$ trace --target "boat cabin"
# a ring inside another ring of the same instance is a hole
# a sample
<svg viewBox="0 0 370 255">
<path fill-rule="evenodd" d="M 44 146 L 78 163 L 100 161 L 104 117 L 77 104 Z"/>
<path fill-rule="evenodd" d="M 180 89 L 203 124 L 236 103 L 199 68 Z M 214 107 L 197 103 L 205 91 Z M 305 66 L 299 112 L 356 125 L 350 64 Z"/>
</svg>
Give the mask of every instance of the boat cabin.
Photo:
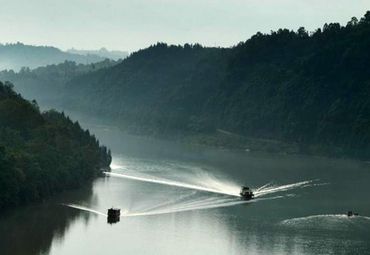
<svg viewBox="0 0 370 255">
<path fill-rule="evenodd" d="M 120 221 L 120 209 L 116 208 L 111 207 L 113 208 L 108 209 L 107 220 L 108 223 L 113 224 L 111 223 L 116 223 Z"/>
</svg>

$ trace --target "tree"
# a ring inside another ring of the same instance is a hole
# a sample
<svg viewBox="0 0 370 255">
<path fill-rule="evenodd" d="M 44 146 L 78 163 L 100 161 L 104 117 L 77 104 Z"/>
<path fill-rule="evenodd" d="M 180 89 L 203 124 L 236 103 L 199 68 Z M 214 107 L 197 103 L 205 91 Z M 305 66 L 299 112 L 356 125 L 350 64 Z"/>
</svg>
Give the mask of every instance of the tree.
<svg viewBox="0 0 370 255">
<path fill-rule="evenodd" d="M 358 23 L 358 19 L 356 17 L 352 17 L 350 21 L 347 23 L 347 27 L 350 26 L 352 27 L 357 25 Z"/>
<path fill-rule="evenodd" d="M 304 27 L 300 27 L 297 31 L 297 33 L 299 37 L 304 37 L 302 38 L 307 37 L 309 36 L 309 35 L 305 28 Z"/>
</svg>

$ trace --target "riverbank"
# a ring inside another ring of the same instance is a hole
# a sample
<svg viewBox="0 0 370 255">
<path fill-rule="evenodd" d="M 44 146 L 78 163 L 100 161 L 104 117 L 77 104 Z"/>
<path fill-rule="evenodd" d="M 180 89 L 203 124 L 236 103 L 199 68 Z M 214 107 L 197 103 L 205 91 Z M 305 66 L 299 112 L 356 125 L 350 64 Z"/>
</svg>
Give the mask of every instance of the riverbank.
<svg viewBox="0 0 370 255">
<path fill-rule="evenodd" d="M 148 126 L 140 126 L 117 119 L 113 119 L 106 116 L 99 116 L 99 118 L 89 111 L 81 109 L 81 112 L 66 108 L 59 105 L 58 109 L 65 111 L 67 115 L 71 116 L 76 120 L 80 120 L 90 125 L 94 125 L 104 127 L 108 129 L 115 128 L 126 134 L 143 137 L 150 139 L 157 139 L 191 145 L 202 146 L 224 150 L 231 150 L 247 152 L 264 152 L 282 154 L 305 155 L 334 158 L 350 159 L 357 160 L 368 161 L 369 159 L 362 157 L 354 150 L 346 150 L 337 146 L 326 144 L 301 144 L 294 142 L 288 142 L 275 139 L 269 139 L 254 137 L 249 137 L 222 129 L 218 129 L 207 132 L 203 132 L 175 131 L 168 131 L 153 129 Z"/>
</svg>

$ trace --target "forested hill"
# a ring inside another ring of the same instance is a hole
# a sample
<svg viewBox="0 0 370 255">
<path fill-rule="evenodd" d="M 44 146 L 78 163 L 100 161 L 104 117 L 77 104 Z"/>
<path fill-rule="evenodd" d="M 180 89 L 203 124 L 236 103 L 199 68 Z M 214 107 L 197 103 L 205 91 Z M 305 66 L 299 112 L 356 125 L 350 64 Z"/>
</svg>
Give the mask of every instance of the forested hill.
<svg viewBox="0 0 370 255">
<path fill-rule="evenodd" d="M 132 131 L 154 135 L 199 136 L 206 142 L 218 134 L 234 135 L 238 140 L 247 138 L 246 143 L 241 147 L 253 150 L 253 138 L 262 141 L 281 142 L 294 145 L 296 152 L 370 158 L 370 73 L 367 69 L 370 64 L 370 11 L 358 21 L 355 17 L 344 26 L 337 23 L 325 24 L 323 28 L 309 33 L 304 28 L 294 31 L 283 29 L 267 34 L 258 33 L 246 41 L 231 48 L 206 48 L 199 45 L 172 46 L 160 43 L 134 53 L 117 65 L 75 76 L 56 91 L 52 81 L 48 83 L 51 93 L 58 97 L 53 99 L 69 109 L 107 118 Z M 35 99 L 38 93 L 42 94 L 43 90 L 35 90 Z"/>
<path fill-rule="evenodd" d="M 73 61 L 77 63 L 87 64 L 102 61 L 106 58 L 93 54 L 83 55 L 69 52 L 65 52 L 57 48 L 48 46 L 40 46 L 26 45 L 22 43 L 17 43 L 13 44 L 0 44 L 0 71 L 5 69 L 19 71 L 23 67 L 34 68 L 47 65 L 61 63 L 65 61 Z"/>
<path fill-rule="evenodd" d="M 41 200 L 55 193 L 66 189 L 78 187 L 90 180 L 101 172 L 103 168 L 108 168 L 111 161 L 110 151 L 104 146 L 100 146 L 98 140 L 86 130 L 82 130 L 78 122 L 73 122 L 62 113 L 51 111 L 40 113 L 36 103 L 26 101 L 13 91 L 11 84 L 0 83 L 0 211 L 5 208 L 32 201 Z"/>
<path fill-rule="evenodd" d="M 135 129 L 147 132 L 164 134 L 172 132 L 184 133 L 188 132 L 209 134 L 221 129 L 243 136 L 278 140 L 299 145 L 301 151 L 330 153 L 340 155 L 370 158 L 370 73 L 368 69 L 370 65 L 370 11 L 360 20 L 354 18 L 345 26 L 336 23 L 325 24 L 323 28 L 311 33 L 302 28 L 295 32 L 283 29 L 267 34 L 258 33 L 248 40 L 230 49 L 204 48 L 198 45 L 171 46 L 161 43 L 135 53 L 116 66 L 78 77 L 70 82 L 66 90 L 65 105 L 91 113 L 109 117 Z"/>
</svg>

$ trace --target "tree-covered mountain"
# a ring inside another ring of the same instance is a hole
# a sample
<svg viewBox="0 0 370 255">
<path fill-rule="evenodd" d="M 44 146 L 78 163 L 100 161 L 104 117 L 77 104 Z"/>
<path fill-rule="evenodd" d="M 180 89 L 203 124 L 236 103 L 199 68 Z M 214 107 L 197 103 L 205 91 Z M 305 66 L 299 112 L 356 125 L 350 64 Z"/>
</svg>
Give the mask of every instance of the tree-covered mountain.
<svg viewBox="0 0 370 255">
<path fill-rule="evenodd" d="M 337 23 L 325 24 L 323 28 L 310 33 L 303 28 L 293 31 L 283 29 L 267 34 L 259 33 L 231 48 L 206 48 L 199 45 L 170 46 L 162 42 L 134 53 L 117 65 L 74 77 L 64 86 L 59 98 L 63 105 L 71 109 L 105 117 L 132 131 L 157 135 L 194 135 L 211 138 L 221 133 L 236 140 L 243 140 L 243 147 L 254 149 L 254 141 L 276 144 L 285 143 L 294 145 L 296 152 L 323 154 L 342 155 L 365 158 L 370 158 L 370 73 L 367 69 L 370 64 L 370 11 L 360 20 L 353 18 L 345 27 Z"/>
<path fill-rule="evenodd" d="M 360 20 L 353 18 L 345 27 L 337 23 L 325 24 L 323 28 L 309 34 L 303 27 L 296 32 L 283 29 L 267 34 L 258 33 L 248 40 L 228 49 L 212 48 L 204 48 L 198 45 L 171 46 L 161 43 L 135 53 L 116 66 L 77 77 L 70 82 L 65 90 L 65 105 L 87 112 L 107 116 L 126 125 L 149 132 L 163 134 L 173 132 L 182 133 L 191 132 L 214 133 L 218 130 L 225 130 L 242 136 L 278 140 L 300 145 L 300 151 L 330 153 L 338 155 L 349 155 L 357 157 L 370 157 L 370 75 L 368 68 L 370 64 L 370 11 Z"/>
<path fill-rule="evenodd" d="M 134 126 L 148 127 L 149 130 L 162 129 L 171 130 L 187 128 L 190 115 L 194 114 L 209 96 L 215 88 L 216 84 L 222 79 L 226 66 L 224 61 L 229 51 L 215 48 L 204 48 L 199 45 L 171 46 L 160 43 L 147 49 L 134 53 L 120 64 L 112 67 L 76 77 L 65 88 L 64 105 L 70 104 L 76 109 L 87 111 L 91 104 L 91 113 L 107 115 L 113 119 L 119 119 Z M 81 102 L 76 100 L 84 95 L 89 95 Z"/>
<path fill-rule="evenodd" d="M 99 174 L 102 168 L 109 168 L 111 160 L 110 151 L 105 147 L 99 145 L 99 141 L 86 130 L 82 130 L 78 122 L 73 122 L 62 113 L 51 111 L 40 113 L 36 102 L 30 102 L 25 100 L 18 94 L 13 91 L 11 83 L 0 83 L 0 209 L 42 199 L 55 193 L 66 189 L 78 187 Z"/>
<path fill-rule="evenodd" d="M 19 71 L 23 67 L 27 67 L 32 69 L 38 67 L 48 65 L 61 63 L 65 61 L 72 61 L 83 64 L 88 64 L 102 61 L 106 58 L 96 55 L 92 54 L 84 55 L 62 51 L 58 48 L 47 46 L 38 46 L 26 45 L 18 42 L 14 44 L 0 44 L 0 70 L 6 70 L 4 69 Z"/>
</svg>

